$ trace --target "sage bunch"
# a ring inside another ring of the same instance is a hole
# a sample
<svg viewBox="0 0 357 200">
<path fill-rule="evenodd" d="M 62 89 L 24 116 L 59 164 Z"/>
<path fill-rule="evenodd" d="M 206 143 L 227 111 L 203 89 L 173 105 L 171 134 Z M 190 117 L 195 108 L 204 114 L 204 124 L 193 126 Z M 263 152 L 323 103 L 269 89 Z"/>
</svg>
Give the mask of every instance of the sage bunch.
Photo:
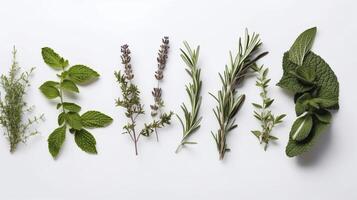
<svg viewBox="0 0 357 200">
<path fill-rule="evenodd" d="M 57 158 L 60 151 L 65 140 L 67 130 L 74 135 L 75 142 L 80 149 L 91 154 L 97 154 L 96 143 L 95 137 L 87 129 L 104 127 L 112 123 L 112 118 L 98 111 L 90 110 L 80 115 L 81 107 L 75 103 L 71 102 L 65 100 L 65 93 L 78 94 L 79 92 L 78 85 L 82 85 L 89 84 L 96 80 L 100 75 L 92 69 L 83 65 L 74 65 L 69 68 L 69 61 L 63 58 L 52 49 L 48 47 L 44 47 L 42 50 L 42 56 L 45 63 L 50 67 L 58 72 L 57 76 L 59 80 L 57 81 L 47 81 L 40 86 L 39 88 L 44 95 L 51 100 L 57 100 L 57 109 L 60 113 L 57 121 L 59 127 L 54 130 L 48 137 L 48 145 L 49 151 L 53 158 Z"/>
<path fill-rule="evenodd" d="M 295 110 L 297 117 L 291 128 L 289 140 L 286 150 L 287 156 L 292 157 L 297 156 L 309 151 L 329 125 L 332 119 L 332 115 L 329 110 L 335 110 L 339 109 L 339 83 L 335 74 L 328 64 L 319 56 L 311 51 L 312 45 L 316 35 L 317 28 L 313 27 L 300 34 L 291 47 L 283 56 L 283 76 L 277 85 L 293 93 L 294 93 Z"/>
<path fill-rule="evenodd" d="M 238 51 L 234 59 L 230 51 L 230 64 L 225 66 L 223 74 L 219 73 L 219 76 L 222 83 L 222 88 L 218 92 L 216 96 L 210 93 L 212 97 L 216 100 L 218 105 L 213 110 L 214 114 L 217 120 L 219 127 L 215 134 L 213 131 L 211 133 L 214 139 L 219 155 L 219 159 L 223 160 L 226 152 L 231 151 L 227 146 L 227 137 L 230 132 L 238 126 L 235 123 L 235 116 L 244 102 L 245 98 L 245 94 L 238 94 L 236 90 L 237 86 L 242 82 L 247 74 L 250 73 L 252 67 L 255 66 L 258 60 L 267 54 L 267 52 L 257 53 L 262 43 L 261 42 L 258 34 L 249 35 L 246 29 L 244 40 L 242 41 L 239 37 Z"/>
<path fill-rule="evenodd" d="M 4 134 L 9 143 L 10 149 L 11 154 L 16 150 L 17 146 L 20 142 L 25 143 L 29 137 L 38 134 L 38 131 L 31 126 L 45 119 L 43 115 L 30 117 L 25 117 L 33 111 L 34 106 L 30 106 L 26 101 L 26 92 L 30 84 L 29 80 L 35 68 L 32 68 L 28 71 L 22 72 L 21 68 L 18 64 L 16 57 L 17 50 L 16 52 L 15 46 L 12 53 L 13 57 L 12 64 L 10 68 L 9 73 L 1 75 L 0 80 L 0 85 L 5 94 L 0 96 L 0 123 L 4 130 Z"/>
<path fill-rule="evenodd" d="M 266 152 L 270 140 L 279 140 L 276 136 L 271 135 L 272 129 L 278 124 L 282 123 L 282 119 L 287 115 L 283 114 L 275 116 L 270 109 L 270 105 L 271 106 L 275 100 L 268 97 L 268 93 L 267 88 L 268 88 L 268 84 L 272 79 L 267 78 L 269 69 L 262 66 L 258 67 L 255 65 L 251 67 L 257 74 L 256 86 L 260 88 L 261 91 L 260 94 L 262 101 L 261 103 L 252 103 L 256 110 L 254 112 L 254 117 L 260 121 L 261 125 L 261 130 L 257 130 L 251 131 L 259 140 L 260 144 L 264 144 L 264 149 Z"/>
<path fill-rule="evenodd" d="M 188 140 L 191 135 L 197 131 L 200 127 L 200 123 L 203 118 L 199 116 L 199 112 L 202 100 L 201 91 L 202 85 L 201 74 L 201 70 L 198 65 L 200 46 L 198 46 L 192 50 L 188 43 L 184 41 L 185 50 L 180 49 L 181 53 L 181 58 L 185 63 L 187 68 L 185 69 L 191 78 L 191 82 L 185 86 L 187 95 L 189 96 L 190 108 L 186 106 L 186 104 L 182 102 L 181 108 L 184 114 L 182 118 L 178 115 L 177 116 L 182 126 L 182 138 L 175 152 L 178 153 L 180 149 L 186 145 L 193 144 L 198 144 L 195 142 Z"/>
</svg>

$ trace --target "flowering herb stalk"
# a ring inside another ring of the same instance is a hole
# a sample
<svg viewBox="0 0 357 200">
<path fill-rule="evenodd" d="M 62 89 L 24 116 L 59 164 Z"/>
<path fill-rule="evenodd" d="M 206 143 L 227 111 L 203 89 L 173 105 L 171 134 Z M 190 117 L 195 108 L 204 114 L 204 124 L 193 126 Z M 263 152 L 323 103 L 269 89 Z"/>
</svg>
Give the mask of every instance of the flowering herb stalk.
<svg viewBox="0 0 357 200">
<path fill-rule="evenodd" d="M 200 128 L 200 123 L 202 119 L 199 115 L 199 110 L 201 105 L 202 97 L 200 94 L 202 85 L 202 81 L 200 76 L 201 74 L 201 70 L 198 65 L 198 62 L 200 46 L 193 50 L 185 40 L 184 44 L 186 51 L 181 48 L 181 57 L 187 66 L 186 71 L 188 73 L 192 80 L 189 84 L 184 87 L 186 87 L 186 91 L 189 97 L 191 106 L 191 111 L 184 103 L 180 106 L 184 114 L 183 118 L 177 115 L 178 118 L 182 126 L 183 131 L 182 132 L 182 138 L 175 152 L 178 153 L 180 149 L 184 146 L 188 144 L 196 144 L 196 142 L 188 141 L 189 137 Z"/>
<path fill-rule="evenodd" d="M 157 141 L 159 141 L 159 139 L 157 129 L 162 128 L 166 125 L 169 125 L 173 114 L 173 112 L 171 112 L 167 113 L 163 112 L 164 102 L 162 98 L 162 88 L 160 87 L 160 83 L 163 79 L 164 78 L 164 74 L 163 73 L 166 66 L 167 58 L 168 58 L 169 42 L 169 38 L 165 36 L 162 40 L 158 54 L 157 61 L 158 62 L 157 69 L 154 76 L 157 81 L 157 86 L 153 88 L 152 93 L 153 99 L 154 97 L 154 104 L 150 105 L 151 111 L 151 116 L 153 120 L 150 124 L 145 124 L 145 128 L 140 132 L 145 136 L 150 136 L 154 131 Z"/>
<path fill-rule="evenodd" d="M 140 92 L 137 87 L 133 82 L 134 75 L 130 61 L 131 61 L 130 51 L 129 46 L 126 44 L 121 47 L 121 53 L 122 53 L 121 57 L 122 63 L 124 66 L 124 74 L 120 71 L 114 73 L 117 80 L 120 86 L 122 94 L 122 98 L 118 98 L 116 101 L 116 106 L 126 108 L 125 116 L 131 120 L 123 127 L 124 131 L 123 134 L 128 134 L 133 142 L 135 149 L 135 154 L 138 155 L 138 142 L 141 135 L 140 133 L 136 132 L 136 121 L 137 117 L 144 114 L 144 110 L 143 106 L 140 101 Z"/>
<path fill-rule="evenodd" d="M 219 125 L 219 127 L 216 133 L 211 132 L 216 144 L 219 155 L 219 159 L 223 160 L 226 152 L 231 151 L 227 146 L 227 137 L 230 132 L 238 126 L 235 123 L 235 116 L 244 102 L 245 96 L 244 94 L 238 95 L 236 90 L 237 86 L 241 83 L 250 70 L 252 66 L 256 65 L 256 61 L 257 61 L 268 53 L 266 52 L 255 55 L 261 45 L 260 39 L 258 34 L 249 35 L 246 29 L 245 36 L 243 43 L 239 38 L 238 52 L 234 58 L 230 52 L 230 66 L 225 65 L 225 70 L 223 74 L 219 74 L 222 84 L 222 88 L 218 91 L 217 96 L 212 95 L 218 104 L 213 111 Z"/>
<path fill-rule="evenodd" d="M 281 123 L 283 118 L 287 115 L 283 114 L 278 116 L 274 116 L 269 108 L 275 100 L 268 97 L 268 90 L 267 92 L 268 84 L 271 79 L 267 79 L 268 72 L 268 68 L 258 67 L 255 65 L 251 68 L 258 74 L 256 84 L 261 90 L 260 96 L 262 100 L 261 104 L 257 103 L 251 103 L 256 109 L 254 112 L 254 117 L 258 119 L 261 123 L 261 130 L 257 130 L 251 131 L 259 140 L 260 144 L 264 144 L 264 150 L 266 151 L 270 140 L 275 140 L 279 139 L 271 134 L 272 130 L 276 125 Z"/>
<path fill-rule="evenodd" d="M 38 131 L 32 128 L 32 124 L 33 125 L 44 119 L 43 115 L 33 117 L 25 119 L 24 115 L 32 111 L 34 106 L 29 106 L 25 100 L 26 90 L 30 86 L 29 79 L 35 69 L 31 67 L 30 71 L 22 72 L 16 60 L 16 51 L 15 46 L 12 53 L 13 55 L 13 60 L 8 75 L 1 75 L 0 80 L 0 85 L 3 90 L 5 94 L 3 97 L 0 97 L 0 123 L 3 127 L 5 129 L 4 133 L 10 145 L 10 152 L 13 153 L 16 149 L 17 145 L 21 142 L 25 143 L 29 137 L 38 134 Z"/>
</svg>

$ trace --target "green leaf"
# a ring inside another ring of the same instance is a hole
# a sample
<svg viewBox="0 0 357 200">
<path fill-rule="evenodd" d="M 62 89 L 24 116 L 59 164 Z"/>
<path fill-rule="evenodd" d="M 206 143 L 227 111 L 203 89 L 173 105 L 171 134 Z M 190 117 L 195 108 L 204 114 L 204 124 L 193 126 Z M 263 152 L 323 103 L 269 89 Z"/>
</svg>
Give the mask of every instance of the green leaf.
<svg viewBox="0 0 357 200">
<path fill-rule="evenodd" d="M 100 112 L 96 111 L 88 111 L 81 116 L 82 123 L 84 127 L 91 128 L 104 127 L 110 124 L 113 120 L 112 118 Z"/>
<path fill-rule="evenodd" d="M 76 66 L 72 66 L 68 71 L 68 75 L 70 79 L 74 82 L 78 84 L 84 84 L 94 80 L 99 77 L 99 74 L 97 72 L 90 68 L 83 65 L 74 65 Z"/>
<path fill-rule="evenodd" d="M 74 129 L 79 130 L 83 128 L 81 127 L 83 127 L 81 122 L 81 118 L 78 113 L 74 112 L 68 112 L 67 114 L 66 112 L 65 119 L 69 126 L 70 126 Z"/>
<path fill-rule="evenodd" d="M 62 105 L 64 108 L 65 109 L 72 112 L 79 112 L 81 109 L 82 108 L 78 105 L 74 103 L 65 102 L 64 101 Z"/>
<path fill-rule="evenodd" d="M 86 130 L 84 129 L 79 130 L 75 131 L 75 141 L 78 147 L 84 151 L 88 153 L 95 154 L 97 154 L 96 145 L 96 141 L 93 135 Z"/>
<path fill-rule="evenodd" d="M 48 47 L 44 47 L 43 49 L 42 47 L 42 56 L 45 63 L 51 67 L 55 69 L 63 69 L 68 66 L 68 60 L 66 60 L 58 55 L 54 50 Z"/>
<path fill-rule="evenodd" d="M 299 116 L 309 109 L 308 105 L 306 104 L 308 104 L 308 100 L 312 99 L 311 98 L 311 95 L 309 93 L 305 93 L 303 94 L 299 97 L 298 98 L 296 101 L 295 110 L 297 116 Z"/>
<path fill-rule="evenodd" d="M 58 120 L 58 125 L 62 126 L 61 125 L 65 122 L 65 114 L 67 113 L 63 112 L 59 114 L 58 118 L 57 122 Z"/>
<path fill-rule="evenodd" d="M 54 130 L 50 135 L 48 139 L 48 145 L 49 151 L 51 154 L 53 158 L 55 158 L 57 157 L 60 150 L 62 146 L 65 139 L 66 127 L 65 125 Z"/>
<path fill-rule="evenodd" d="M 59 90 L 54 86 L 55 82 L 51 81 L 46 81 L 48 82 L 43 83 L 39 88 L 42 93 L 49 99 L 53 99 L 60 96 Z"/>
<path fill-rule="evenodd" d="M 314 98 L 319 98 L 329 100 L 332 104 L 329 103 L 329 109 L 338 109 L 339 89 L 339 84 L 337 78 L 335 74 L 326 62 L 319 56 L 310 51 L 306 56 L 304 61 L 303 66 L 307 68 L 311 68 L 318 73 L 316 73 L 316 77 L 314 82 L 315 86 L 309 86 L 300 82 L 295 76 L 291 75 L 290 71 L 294 70 L 298 66 L 293 63 L 287 60 L 287 53 L 284 54 L 283 63 L 283 68 L 284 72 L 283 76 L 277 85 L 292 92 L 297 93 L 303 93 L 308 91 L 314 88 L 319 88 L 314 95 Z M 323 102 L 326 103 L 326 101 Z"/>
<path fill-rule="evenodd" d="M 299 35 L 292 46 L 289 51 L 289 60 L 298 65 L 301 66 L 303 62 L 305 56 L 310 50 L 312 46 L 314 39 L 316 35 L 316 30 L 317 32 L 316 26 L 305 31 Z"/>
<path fill-rule="evenodd" d="M 326 129 L 328 126 L 328 124 L 319 122 L 320 121 L 316 121 L 313 126 L 309 135 L 303 142 L 295 141 L 290 138 L 288 144 L 286 148 L 286 152 L 287 156 L 292 157 L 303 154 L 304 153 L 311 149 L 316 142 L 320 136 Z"/>
<path fill-rule="evenodd" d="M 69 80 L 63 80 L 63 82 L 61 84 L 61 88 L 63 88 L 65 90 L 73 92 L 79 93 L 79 89 L 78 88 L 73 81 Z"/>
<path fill-rule="evenodd" d="M 326 110 L 322 109 L 319 110 L 314 113 L 315 116 L 320 122 L 328 124 L 331 122 L 332 116 L 330 112 Z"/>
<path fill-rule="evenodd" d="M 313 124 L 312 116 L 309 114 L 307 114 L 303 116 L 296 119 L 296 120 L 293 124 L 292 128 L 290 132 L 290 138 L 293 140 L 297 141 L 301 141 L 308 137 L 309 134 L 312 128 Z"/>
</svg>

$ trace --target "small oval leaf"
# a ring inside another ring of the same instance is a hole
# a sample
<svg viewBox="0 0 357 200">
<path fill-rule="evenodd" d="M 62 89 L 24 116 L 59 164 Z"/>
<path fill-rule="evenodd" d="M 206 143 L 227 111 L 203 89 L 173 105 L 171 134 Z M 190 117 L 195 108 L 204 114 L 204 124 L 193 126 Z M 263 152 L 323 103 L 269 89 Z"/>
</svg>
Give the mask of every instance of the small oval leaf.
<svg viewBox="0 0 357 200">
<path fill-rule="evenodd" d="M 301 141 L 305 139 L 309 134 L 313 125 L 313 123 L 312 116 L 309 114 L 307 114 L 303 116 L 298 118 L 294 123 L 291 130 L 290 135 L 291 139 L 295 140 L 296 141 Z"/>
</svg>

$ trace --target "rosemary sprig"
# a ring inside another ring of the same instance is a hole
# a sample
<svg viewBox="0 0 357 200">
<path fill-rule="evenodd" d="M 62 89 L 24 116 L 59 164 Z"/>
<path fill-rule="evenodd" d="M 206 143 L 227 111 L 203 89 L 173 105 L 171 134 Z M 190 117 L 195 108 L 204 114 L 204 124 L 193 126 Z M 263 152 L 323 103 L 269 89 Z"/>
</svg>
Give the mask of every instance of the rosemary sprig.
<svg viewBox="0 0 357 200">
<path fill-rule="evenodd" d="M 140 92 L 137 86 L 131 81 L 134 77 L 132 67 L 130 63 L 131 59 L 130 55 L 131 53 L 128 45 L 126 44 L 121 47 L 121 53 L 122 53 L 121 57 L 122 63 L 124 66 L 124 74 L 121 73 L 121 71 L 115 72 L 115 76 L 120 86 L 122 94 L 122 99 L 118 98 L 116 101 L 116 106 L 122 107 L 126 109 L 125 116 L 131 120 L 123 127 L 124 131 L 123 134 L 128 134 L 134 143 L 135 150 L 135 154 L 138 155 L 138 142 L 141 134 L 136 132 L 136 120 L 138 116 L 144 114 L 144 110 L 143 106 L 140 101 Z"/>
<path fill-rule="evenodd" d="M 165 113 L 163 112 L 164 102 L 162 98 L 162 88 L 160 87 L 160 83 L 163 79 L 164 77 L 163 73 L 166 66 L 167 58 L 168 58 L 169 42 L 169 38 L 165 36 L 162 40 L 158 54 L 157 61 L 158 62 L 157 69 L 155 72 L 154 76 L 157 81 L 157 83 L 156 87 L 154 87 L 152 91 L 152 95 L 154 99 L 154 104 L 150 106 L 151 110 L 151 114 L 153 121 L 150 123 L 145 125 L 144 129 L 140 132 L 145 136 L 149 136 L 154 132 L 156 136 L 156 140 L 159 141 L 159 139 L 157 129 L 162 128 L 165 126 L 170 124 L 171 118 L 173 114 L 173 112 Z"/>
<path fill-rule="evenodd" d="M 269 108 L 275 100 L 268 97 L 268 90 L 267 92 L 268 84 L 271 79 L 267 79 L 268 72 L 268 68 L 253 66 L 252 69 L 258 73 L 256 84 L 261 90 L 260 97 L 261 95 L 262 100 L 261 104 L 255 103 L 251 103 L 256 109 L 254 112 L 254 117 L 260 121 L 261 125 L 261 130 L 257 130 L 251 131 L 259 140 L 260 144 L 264 143 L 264 150 L 266 151 L 270 140 L 277 140 L 278 138 L 270 134 L 273 128 L 278 124 L 282 122 L 282 119 L 287 115 L 283 114 L 276 117 L 274 116 Z"/>
<path fill-rule="evenodd" d="M 215 109 L 213 109 L 214 114 L 217 119 L 219 127 L 215 135 L 212 131 L 211 133 L 216 143 L 217 148 L 219 153 L 219 159 L 223 160 L 225 153 L 231 150 L 227 146 L 226 140 L 229 132 L 238 126 L 235 123 L 235 116 L 244 102 L 245 96 L 244 94 L 238 96 L 236 89 L 237 85 L 241 83 L 245 76 L 249 73 L 249 69 L 257 63 L 255 62 L 264 56 L 269 52 L 260 53 L 256 57 L 255 55 L 261 45 L 259 35 L 254 33 L 250 36 L 246 30 L 244 39 L 243 44 L 240 37 L 239 40 L 238 51 L 234 59 L 230 51 L 230 66 L 225 65 L 225 70 L 223 74 L 219 74 L 222 84 L 222 89 L 218 91 L 217 97 L 210 93 L 214 98 L 218 104 Z"/>
<path fill-rule="evenodd" d="M 198 66 L 198 62 L 200 46 L 193 50 L 191 48 L 188 43 L 185 40 L 184 43 L 186 50 L 181 49 L 181 57 L 187 66 L 186 71 L 190 76 L 192 78 L 192 82 L 185 86 L 186 87 L 186 91 L 189 97 L 191 106 L 191 110 L 190 111 L 184 103 L 180 106 L 184 114 L 184 120 L 177 115 L 178 118 L 182 126 L 183 132 L 183 136 L 181 141 L 176 150 L 177 154 L 181 148 L 185 145 L 190 144 L 196 144 L 196 142 L 188 141 L 189 136 L 191 135 L 200 128 L 200 123 L 203 117 L 199 117 L 199 111 L 202 99 L 202 97 L 200 94 L 202 85 L 202 81 L 200 75 L 202 70 Z"/>
<path fill-rule="evenodd" d="M 26 89 L 30 86 L 29 79 L 33 72 L 35 68 L 32 68 L 28 71 L 22 73 L 15 56 L 17 52 L 14 46 L 12 54 L 13 56 L 12 64 L 8 75 L 1 75 L 0 80 L 0 84 L 5 94 L 3 98 L 0 97 L 0 124 L 4 127 L 5 131 L 5 135 L 10 145 L 10 152 L 13 153 L 20 142 L 25 143 L 29 137 L 38 134 L 38 130 L 30 130 L 32 125 L 39 122 L 40 120 L 44 120 L 44 115 L 36 116 L 29 118 L 25 120 L 24 117 L 25 114 L 30 112 L 33 110 L 33 106 L 28 106 L 24 98 L 26 94 Z"/>
</svg>

